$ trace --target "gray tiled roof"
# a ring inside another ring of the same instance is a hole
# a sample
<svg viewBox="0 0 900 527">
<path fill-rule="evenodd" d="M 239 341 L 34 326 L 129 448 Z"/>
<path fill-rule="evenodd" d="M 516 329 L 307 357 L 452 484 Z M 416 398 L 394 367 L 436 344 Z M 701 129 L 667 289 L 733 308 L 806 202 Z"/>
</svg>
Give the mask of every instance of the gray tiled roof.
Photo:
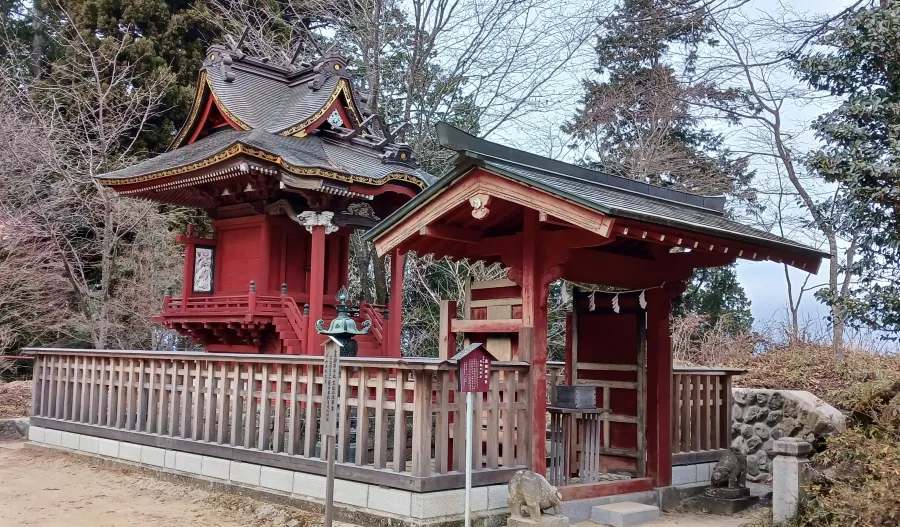
<svg viewBox="0 0 900 527">
<path fill-rule="evenodd" d="M 205 67 L 210 84 L 216 96 L 226 109 L 252 129 L 263 129 L 269 132 L 278 133 L 306 120 L 324 106 L 340 80 L 337 76 L 328 77 L 319 90 L 313 90 L 304 82 L 291 86 L 284 80 L 247 71 L 236 71 L 232 82 L 225 82 L 220 67 L 215 63 Z"/>
<path fill-rule="evenodd" d="M 112 180 L 136 177 L 182 167 L 211 157 L 239 143 L 281 157 L 285 163 L 293 167 L 318 168 L 369 178 L 382 179 L 392 173 L 404 173 L 415 177 L 428 186 L 436 179 L 429 173 L 401 164 L 383 163 L 380 151 L 350 142 L 326 138 L 314 134 L 301 138 L 276 135 L 263 130 L 244 131 L 224 130 L 206 137 L 192 144 L 173 150 L 123 169 L 99 176 L 103 180 Z"/>
<path fill-rule="evenodd" d="M 452 185 L 475 165 L 556 195 L 562 198 L 611 216 L 628 218 L 776 249 L 791 251 L 814 258 L 828 258 L 828 254 L 793 241 L 731 220 L 724 214 L 724 198 L 699 196 L 662 188 L 546 158 L 479 139 L 440 122 L 437 126 L 438 138 L 443 146 L 457 150 L 456 166 L 433 185 L 367 232 L 366 239 L 373 240 L 415 210 Z"/>
<path fill-rule="evenodd" d="M 486 169 L 517 176 L 522 179 L 541 184 L 574 201 L 578 201 L 605 214 L 687 229 L 721 237 L 753 243 L 768 242 L 787 248 L 812 252 L 819 256 L 824 254 L 799 243 L 741 223 L 730 219 L 723 213 L 670 200 L 649 196 L 607 185 L 599 184 L 574 177 L 540 170 L 505 161 L 486 158 L 483 165 Z"/>
</svg>

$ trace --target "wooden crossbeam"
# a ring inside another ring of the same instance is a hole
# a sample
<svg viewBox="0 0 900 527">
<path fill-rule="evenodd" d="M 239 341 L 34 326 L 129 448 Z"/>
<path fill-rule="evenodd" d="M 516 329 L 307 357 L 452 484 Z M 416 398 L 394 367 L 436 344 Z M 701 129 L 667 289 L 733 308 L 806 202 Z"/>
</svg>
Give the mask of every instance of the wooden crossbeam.
<svg viewBox="0 0 900 527">
<path fill-rule="evenodd" d="M 422 226 L 418 232 L 422 236 L 468 243 L 476 243 L 482 240 L 482 236 L 478 231 L 450 225 L 437 224 Z"/>
</svg>

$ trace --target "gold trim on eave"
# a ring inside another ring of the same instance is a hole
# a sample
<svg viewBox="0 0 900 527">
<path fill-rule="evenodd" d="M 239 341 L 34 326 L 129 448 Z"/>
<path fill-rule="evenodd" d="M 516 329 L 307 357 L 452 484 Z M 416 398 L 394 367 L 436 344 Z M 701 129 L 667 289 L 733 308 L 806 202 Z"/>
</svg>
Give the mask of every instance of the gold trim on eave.
<svg viewBox="0 0 900 527">
<path fill-rule="evenodd" d="M 203 104 L 203 93 L 205 88 L 209 88 L 209 93 L 217 107 L 223 114 L 244 130 L 250 130 L 250 127 L 226 108 L 216 94 L 205 70 L 201 70 L 198 82 L 198 88 L 188 117 L 178 134 L 168 149 L 173 150 L 180 148 L 189 131 L 193 130 L 195 126 L 203 123 L 194 123 Z"/>
<path fill-rule="evenodd" d="M 306 137 L 306 129 L 324 115 L 341 94 L 343 94 L 351 111 L 351 118 L 355 120 L 357 124 L 360 124 L 359 113 L 354 104 L 351 90 L 348 82 L 344 79 L 340 79 L 335 88 L 323 106 L 310 117 L 301 123 L 278 133 L 282 136 Z"/>
<path fill-rule="evenodd" d="M 211 166 L 241 154 L 246 155 L 274 163 L 289 173 L 307 176 L 316 176 L 349 183 L 360 183 L 379 186 L 391 181 L 400 181 L 410 183 L 422 189 L 426 187 L 426 183 L 417 177 L 407 173 L 393 172 L 388 174 L 382 178 L 374 178 L 363 176 L 346 174 L 330 170 L 312 167 L 299 167 L 289 164 L 279 156 L 238 143 L 212 156 L 196 162 L 170 169 L 124 179 L 113 179 L 101 180 L 101 186 L 112 187 L 140 183 L 183 174 Z"/>
<path fill-rule="evenodd" d="M 193 128 L 194 121 L 196 118 L 202 105 L 203 93 L 204 88 L 207 84 L 207 75 L 205 70 L 200 71 L 195 95 L 189 115 L 182 127 L 173 141 L 170 145 L 168 150 L 174 150 L 182 146 L 181 143 L 186 137 L 189 130 Z"/>
</svg>

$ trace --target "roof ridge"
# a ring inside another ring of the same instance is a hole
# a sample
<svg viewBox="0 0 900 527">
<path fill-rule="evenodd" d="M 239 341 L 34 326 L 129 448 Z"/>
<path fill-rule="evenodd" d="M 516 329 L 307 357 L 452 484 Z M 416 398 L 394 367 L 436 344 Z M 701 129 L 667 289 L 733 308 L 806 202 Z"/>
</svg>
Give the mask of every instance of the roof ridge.
<svg viewBox="0 0 900 527">
<path fill-rule="evenodd" d="M 464 154 L 472 157 L 512 164 L 589 183 L 608 187 L 649 197 L 724 215 L 725 196 L 704 196 L 667 188 L 587 168 L 523 151 L 476 137 L 445 122 L 440 122 L 435 125 L 439 143 L 443 146 Z"/>
</svg>

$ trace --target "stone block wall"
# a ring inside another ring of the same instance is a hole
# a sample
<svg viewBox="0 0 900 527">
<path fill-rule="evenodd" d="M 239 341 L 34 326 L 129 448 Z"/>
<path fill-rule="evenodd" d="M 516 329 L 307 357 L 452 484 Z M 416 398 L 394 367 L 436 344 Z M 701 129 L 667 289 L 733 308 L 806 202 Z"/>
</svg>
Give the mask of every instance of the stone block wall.
<svg viewBox="0 0 900 527">
<path fill-rule="evenodd" d="M 748 480 L 755 482 L 765 481 L 771 478 L 774 442 L 783 437 L 796 437 L 814 444 L 844 427 L 844 416 L 836 409 L 808 392 L 801 391 L 734 388 L 733 393 L 734 404 L 732 410 L 732 451 L 747 455 Z"/>
</svg>

